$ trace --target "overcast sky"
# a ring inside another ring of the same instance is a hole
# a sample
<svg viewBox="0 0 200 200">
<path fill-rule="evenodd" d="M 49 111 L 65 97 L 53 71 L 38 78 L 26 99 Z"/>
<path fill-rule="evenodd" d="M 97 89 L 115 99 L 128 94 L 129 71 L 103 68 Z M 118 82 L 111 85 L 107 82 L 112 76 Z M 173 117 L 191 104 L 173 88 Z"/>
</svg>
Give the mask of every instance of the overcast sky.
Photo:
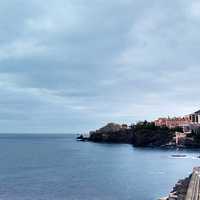
<svg viewBox="0 0 200 200">
<path fill-rule="evenodd" d="M 142 119 L 152 120 L 160 116 L 170 116 L 186 114 L 200 109 L 200 11 L 200 2 L 196 0 L 175 0 L 171 1 L 161 0 L 65 0 L 9 0 L 0 2 L 0 132 L 38 133 L 42 132 L 49 133 L 69 133 L 83 132 L 100 127 L 109 121 L 131 123 Z"/>
</svg>

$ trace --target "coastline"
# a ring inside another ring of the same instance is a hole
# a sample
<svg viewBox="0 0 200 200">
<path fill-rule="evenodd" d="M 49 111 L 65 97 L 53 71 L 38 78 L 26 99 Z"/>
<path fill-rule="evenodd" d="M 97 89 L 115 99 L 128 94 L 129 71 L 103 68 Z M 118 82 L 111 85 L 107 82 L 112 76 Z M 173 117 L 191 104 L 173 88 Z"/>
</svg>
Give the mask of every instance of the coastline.
<svg viewBox="0 0 200 200">
<path fill-rule="evenodd" d="M 149 122 L 145 121 L 143 122 L 139 122 L 130 126 L 123 124 L 122 125 L 114 123 L 109 123 L 101 128 L 94 131 L 90 131 L 87 135 L 82 134 L 77 137 L 77 140 L 83 141 L 87 141 L 103 143 L 122 143 L 131 144 L 136 147 L 148 147 L 155 148 L 176 149 L 174 148 L 183 149 L 196 149 L 200 148 L 200 138 L 197 133 L 192 132 L 186 135 L 183 130 L 179 127 L 173 128 L 169 128 L 165 126 L 158 126 L 153 122 Z"/>
<path fill-rule="evenodd" d="M 157 200 L 185 200 L 185 198 L 187 194 L 188 188 L 191 178 L 192 174 L 189 175 L 189 176 L 183 179 L 178 180 L 170 192 L 169 192 L 168 196 L 162 197 L 158 197 Z M 173 149 L 171 150 L 178 149 L 175 147 L 171 148 L 161 147 L 149 147 L 145 146 L 147 147 L 137 147 L 135 148 L 150 149 L 164 149 L 162 150 Z M 185 154 L 179 154 L 177 151 L 177 154 L 172 154 L 171 157 L 178 158 L 184 158 L 188 156 Z M 190 147 L 185 148 L 181 147 L 183 148 L 178 148 L 180 151 L 185 149 L 189 149 L 193 150 L 198 148 L 188 148 Z M 86 141 L 93 142 L 93 141 L 87 139 L 83 141 Z M 108 143 L 110 142 L 99 142 L 101 143 Z M 94 142 L 95 143 L 100 143 L 98 142 Z M 199 158 L 198 156 L 195 158 Z M 117 144 L 116 142 L 115 144 Z"/>
<path fill-rule="evenodd" d="M 165 199 L 168 200 L 185 200 L 185 198 L 187 194 L 187 192 L 191 178 L 192 175 L 190 174 L 189 176 L 183 179 L 180 179 L 175 185 L 172 190 L 169 194 L 167 198 Z"/>
<path fill-rule="evenodd" d="M 196 149 L 200 149 L 200 143 L 199 136 L 192 132 L 186 136 L 179 127 L 171 129 L 167 127 L 156 126 L 155 123 L 145 121 L 129 127 L 126 127 L 122 125 L 111 123 L 109 123 L 105 126 L 95 131 L 91 131 L 88 136 L 81 135 L 76 139 L 80 141 L 85 141 L 99 143 L 112 143 L 119 144 L 121 143 L 130 144 L 137 148 L 145 148 L 169 150 L 172 149 L 172 150 L 176 149 L 182 151 L 180 150 L 189 149 L 193 150 Z M 191 178 L 191 175 L 190 175 L 184 179 L 179 180 L 175 185 L 172 190 L 167 197 L 162 197 L 158 200 L 185 200 L 185 199 Z M 180 158 L 187 157 L 186 155 L 177 153 L 177 154 L 170 155 L 175 158 Z M 198 155 L 197 158 L 200 158 Z M 181 136 L 184 135 L 184 137 Z"/>
</svg>

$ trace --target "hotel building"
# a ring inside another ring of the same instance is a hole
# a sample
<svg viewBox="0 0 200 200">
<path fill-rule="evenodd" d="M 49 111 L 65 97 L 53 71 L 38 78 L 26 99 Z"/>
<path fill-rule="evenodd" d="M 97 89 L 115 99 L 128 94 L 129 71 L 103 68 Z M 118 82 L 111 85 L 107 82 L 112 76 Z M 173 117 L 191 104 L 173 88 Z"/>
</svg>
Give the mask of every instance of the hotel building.
<svg viewBox="0 0 200 200">
<path fill-rule="evenodd" d="M 196 111 L 196 112 L 189 115 L 188 116 L 191 122 L 192 123 L 196 124 L 200 124 L 200 110 L 198 111 Z"/>
<path fill-rule="evenodd" d="M 154 121 L 156 126 L 165 126 L 169 128 L 182 127 L 184 130 L 184 132 L 191 132 L 191 130 L 194 130 L 200 127 L 200 110 L 188 115 L 187 115 L 183 117 L 165 118 L 160 118 Z"/>
</svg>

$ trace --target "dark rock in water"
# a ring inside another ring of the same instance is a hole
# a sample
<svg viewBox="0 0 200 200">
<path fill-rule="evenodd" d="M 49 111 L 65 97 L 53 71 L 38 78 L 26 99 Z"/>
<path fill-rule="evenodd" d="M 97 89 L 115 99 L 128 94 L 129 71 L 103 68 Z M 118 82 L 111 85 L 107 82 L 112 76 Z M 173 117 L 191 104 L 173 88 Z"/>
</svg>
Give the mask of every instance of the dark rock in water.
<svg viewBox="0 0 200 200">
<path fill-rule="evenodd" d="M 82 134 L 80 135 L 76 138 L 78 141 L 85 141 L 89 139 L 86 137 L 85 138 Z"/>
</svg>

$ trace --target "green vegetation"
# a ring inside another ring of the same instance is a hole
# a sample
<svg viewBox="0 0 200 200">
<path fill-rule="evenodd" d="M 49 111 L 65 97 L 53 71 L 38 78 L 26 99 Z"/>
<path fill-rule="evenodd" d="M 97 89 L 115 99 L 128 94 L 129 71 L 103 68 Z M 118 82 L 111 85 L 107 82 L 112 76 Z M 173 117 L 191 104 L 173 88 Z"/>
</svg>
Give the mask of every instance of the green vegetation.
<svg viewBox="0 0 200 200">
<path fill-rule="evenodd" d="M 171 129 L 165 126 L 161 127 L 160 126 L 156 126 L 154 122 L 143 121 L 136 124 L 133 124 L 129 127 L 126 125 L 121 126 L 121 125 L 113 123 L 109 123 L 105 126 L 95 131 L 90 132 L 90 136 L 87 138 L 83 138 L 79 137 L 78 140 L 83 140 L 83 141 L 87 140 L 95 142 L 118 143 L 128 143 L 138 147 L 164 147 L 171 148 L 176 147 L 176 142 L 174 138 L 176 132 L 183 132 L 182 128 L 178 127 Z M 179 147 L 190 148 L 200 148 L 200 127 L 186 137 L 179 141 Z"/>
<path fill-rule="evenodd" d="M 195 129 L 197 130 L 192 130 L 192 134 L 191 134 L 193 138 L 194 142 L 200 144 L 200 128 Z"/>
<path fill-rule="evenodd" d="M 173 138 L 175 131 L 170 129 L 166 127 L 157 127 L 153 122 L 149 122 L 145 121 L 144 122 L 140 122 L 136 124 L 131 125 L 130 128 L 125 129 L 121 128 L 119 128 L 120 126 L 116 124 L 112 123 L 110 123 L 96 131 L 90 133 L 89 141 L 99 142 L 103 142 L 124 143 L 129 143 L 134 145 L 135 146 L 152 146 L 150 147 L 157 146 L 161 146 L 167 144 Z"/>
<path fill-rule="evenodd" d="M 131 128 L 134 134 L 133 143 L 136 146 L 153 146 L 151 147 L 157 146 L 161 146 L 166 144 L 171 141 L 174 135 L 174 130 L 172 130 L 166 127 L 162 127 L 154 126 L 156 125 L 152 122 L 143 121 L 145 122 L 140 122 L 135 125 L 132 125 Z"/>
</svg>

